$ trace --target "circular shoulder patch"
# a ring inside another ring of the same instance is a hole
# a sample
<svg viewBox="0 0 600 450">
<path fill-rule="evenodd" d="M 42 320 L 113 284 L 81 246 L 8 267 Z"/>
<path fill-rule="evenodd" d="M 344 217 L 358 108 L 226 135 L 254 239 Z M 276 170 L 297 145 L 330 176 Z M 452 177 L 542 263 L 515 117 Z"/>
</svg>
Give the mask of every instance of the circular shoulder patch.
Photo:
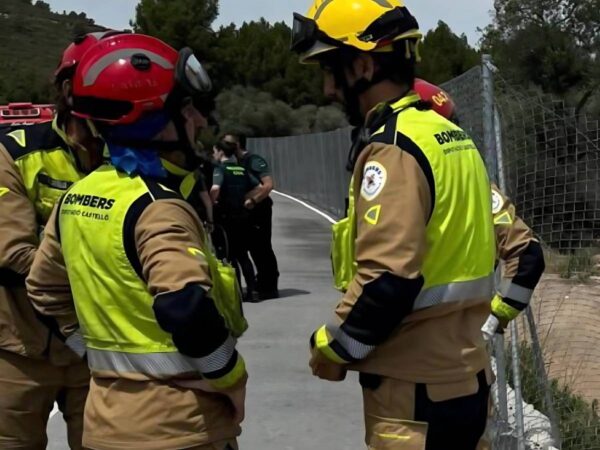
<svg viewBox="0 0 600 450">
<path fill-rule="evenodd" d="M 387 179 L 387 172 L 384 166 L 377 162 L 373 161 L 366 163 L 364 170 L 361 191 L 361 196 L 368 201 L 372 201 L 380 194 L 384 187 Z"/>
<path fill-rule="evenodd" d="M 505 201 L 501 194 L 494 190 L 492 190 L 492 210 L 493 214 L 497 214 L 501 211 L 503 206 L 504 206 Z"/>
</svg>

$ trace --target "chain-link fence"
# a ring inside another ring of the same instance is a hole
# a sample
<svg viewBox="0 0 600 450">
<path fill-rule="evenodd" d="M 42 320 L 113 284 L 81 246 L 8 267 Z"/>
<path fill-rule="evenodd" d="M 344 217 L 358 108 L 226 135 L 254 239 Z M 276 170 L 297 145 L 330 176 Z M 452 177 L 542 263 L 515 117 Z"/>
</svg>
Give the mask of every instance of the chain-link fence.
<svg viewBox="0 0 600 450">
<path fill-rule="evenodd" d="M 600 244 L 600 128 L 598 122 L 576 114 L 562 102 L 541 94 L 524 92 L 502 78 L 485 56 L 483 64 L 443 85 L 457 105 L 460 124 L 473 138 L 485 159 L 490 178 L 512 197 L 519 213 L 534 230 L 546 247 L 550 260 L 565 264 L 550 268 L 561 274 L 575 272 L 590 276 L 592 255 Z M 489 347 L 498 379 L 492 391 L 494 415 L 487 434 L 495 450 L 527 449 L 600 450 L 600 300 L 600 283 L 592 278 L 582 282 L 547 276 L 540 284 L 532 307 Z M 343 217 L 349 174 L 344 170 L 350 141 L 350 129 L 328 133 L 294 137 L 250 140 L 250 148 L 270 159 L 278 189 L 309 202 L 337 217 Z"/>
<path fill-rule="evenodd" d="M 277 189 L 307 201 L 339 218 L 345 214 L 345 200 L 348 195 L 348 186 L 350 174 L 344 170 L 347 160 L 348 150 L 351 144 L 350 129 L 342 129 L 333 132 L 287 137 L 256 139 L 249 140 L 249 149 L 257 152 L 264 156 L 270 162 Z"/>
<path fill-rule="evenodd" d="M 457 104 L 460 123 L 472 135 L 482 152 L 493 180 L 505 184 L 504 188 L 518 206 L 520 214 L 549 247 L 562 253 L 583 253 L 600 245 L 600 122 L 575 113 L 574 108 L 568 108 L 564 102 L 542 94 L 525 92 L 508 83 L 499 73 L 492 74 L 493 68 L 489 63 L 482 68 L 477 67 L 444 85 Z M 494 91 L 486 89 L 485 83 L 490 81 L 495 78 Z M 494 131 L 496 136 L 485 129 L 491 118 Z M 489 92 L 496 94 L 488 101 Z"/>
</svg>

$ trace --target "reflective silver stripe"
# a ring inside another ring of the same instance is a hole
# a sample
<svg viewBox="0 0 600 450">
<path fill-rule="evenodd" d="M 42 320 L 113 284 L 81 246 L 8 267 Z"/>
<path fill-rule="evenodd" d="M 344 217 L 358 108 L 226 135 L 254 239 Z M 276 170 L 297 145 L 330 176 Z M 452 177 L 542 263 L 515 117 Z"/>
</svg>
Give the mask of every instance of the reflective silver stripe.
<svg viewBox="0 0 600 450">
<path fill-rule="evenodd" d="M 94 349 L 88 348 L 87 352 L 90 369 L 101 371 L 113 371 L 119 373 L 140 373 L 159 377 L 172 376 L 194 372 L 209 373 L 217 371 L 225 367 L 234 354 L 236 341 L 230 336 L 225 343 L 209 356 L 201 358 L 190 358 L 177 352 L 147 353 L 142 354 Z"/>
<path fill-rule="evenodd" d="M 219 348 L 209 355 L 205 357 L 196 359 L 190 358 L 189 359 L 200 372 L 205 373 L 211 373 L 223 369 L 231 359 L 235 350 L 236 340 L 230 336 L 228 338 Z"/>
<path fill-rule="evenodd" d="M 99 59 L 84 75 L 84 86 L 90 86 L 94 84 L 99 76 L 108 66 L 121 59 L 125 60 L 130 58 L 136 54 L 142 54 L 148 57 L 151 61 L 165 69 L 169 70 L 174 67 L 172 63 L 163 57 L 146 49 L 123 49 L 111 52 Z"/>
<path fill-rule="evenodd" d="M 348 353 L 351 356 L 355 359 L 360 360 L 366 358 L 375 348 L 375 346 L 366 345 L 358 341 L 347 334 L 339 327 L 332 325 L 327 325 L 327 330 L 333 337 Z"/>
<path fill-rule="evenodd" d="M 500 281 L 498 288 L 498 293 L 504 298 L 516 301 L 525 305 L 529 305 L 531 299 L 533 294 L 533 290 L 521 286 L 514 283 L 510 280 L 505 280 Z"/>
<path fill-rule="evenodd" d="M 491 275 L 478 279 L 470 281 L 452 283 L 433 287 L 422 291 L 417 298 L 413 310 L 415 311 L 438 305 L 483 297 L 491 300 L 494 292 L 494 277 L 492 273 Z"/>
<path fill-rule="evenodd" d="M 67 338 L 65 342 L 66 346 L 70 348 L 74 353 L 83 358 L 86 352 L 86 344 L 84 339 L 80 332 L 77 331 Z"/>
</svg>

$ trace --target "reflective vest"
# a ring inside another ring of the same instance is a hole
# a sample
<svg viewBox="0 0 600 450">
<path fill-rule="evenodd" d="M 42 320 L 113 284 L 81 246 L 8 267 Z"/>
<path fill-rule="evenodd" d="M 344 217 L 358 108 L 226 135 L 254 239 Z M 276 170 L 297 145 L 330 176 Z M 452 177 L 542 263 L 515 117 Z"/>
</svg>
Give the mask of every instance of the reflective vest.
<svg viewBox="0 0 600 450">
<path fill-rule="evenodd" d="M 156 320 L 153 310 L 154 299 L 142 277 L 134 241 L 135 218 L 143 211 L 144 206 L 159 198 L 180 198 L 177 194 L 156 183 L 146 183 L 140 176 L 132 177 L 124 175 L 111 166 L 102 166 L 71 188 L 61 203 L 58 222 L 61 244 L 82 334 L 85 340 L 90 369 L 98 371 L 110 371 L 118 373 L 138 373 L 157 378 L 166 378 L 186 373 L 194 373 L 198 370 L 177 350 L 170 335 L 161 329 Z"/>
<path fill-rule="evenodd" d="M 21 175 L 29 199 L 34 206 L 39 224 L 45 224 L 49 217 L 55 204 L 71 185 L 85 176 L 79 171 L 75 158 L 67 145 L 68 139 L 64 131 L 59 128 L 56 117 L 52 122 L 47 122 L 20 127 L 0 136 L 0 143 L 4 145 L 14 161 Z"/>
<path fill-rule="evenodd" d="M 420 99 L 416 96 L 407 96 L 391 106 L 396 113 L 387 123 L 372 135 L 371 139 L 389 145 L 395 145 L 396 130 L 408 137 L 422 150 L 431 168 L 435 187 L 435 200 L 432 206 L 432 214 L 426 228 L 427 249 L 422 268 L 424 286 L 414 305 L 415 311 L 445 303 L 481 297 L 492 298 L 494 281 L 493 272 L 496 251 L 491 206 L 490 185 L 485 166 L 473 142 L 462 129 L 432 111 L 422 112 L 413 107 Z M 347 218 L 333 225 L 332 257 L 335 287 L 342 291 L 346 290 L 356 274 L 357 266 L 355 259 L 356 215 L 351 181 L 350 199 Z M 455 236 L 471 235 L 466 247 Z M 465 192 L 464 185 L 468 182 L 470 187 L 467 197 L 458 197 L 456 193 Z M 422 120 L 423 114 L 429 114 L 428 120 Z M 455 157 L 460 158 L 460 165 L 456 163 Z M 384 137 L 389 135 L 390 141 L 386 142 Z"/>
</svg>

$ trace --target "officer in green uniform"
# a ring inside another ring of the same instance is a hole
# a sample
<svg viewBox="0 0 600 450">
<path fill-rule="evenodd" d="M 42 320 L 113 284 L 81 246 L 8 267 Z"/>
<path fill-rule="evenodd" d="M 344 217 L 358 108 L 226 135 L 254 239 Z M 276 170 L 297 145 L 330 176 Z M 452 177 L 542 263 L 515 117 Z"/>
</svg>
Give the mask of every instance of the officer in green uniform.
<svg viewBox="0 0 600 450">
<path fill-rule="evenodd" d="M 252 300 L 255 289 L 255 277 L 254 268 L 248 254 L 249 246 L 250 211 L 256 206 L 260 183 L 239 164 L 235 156 L 236 145 L 220 140 L 213 149 L 213 159 L 220 164 L 215 165 L 213 173 L 213 185 L 211 189 L 211 197 L 215 205 L 215 216 L 218 224 L 223 228 L 226 238 L 227 256 L 235 268 L 241 283 L 240 270 L 244 277 L 247 289 L 246 300 Z"/>
<path fill-rule="evenodd" d="M 274 188 L 274 182 L 268 162 L 261 156 L 246 150 L 246 136 L 239 134 L 228 134 L 223 138 L 227 142 L 231 142 L 237 146 L 236 156 L 241 165 L 253 176 L 260 181 L 260 188 L 256 196 L 257 204 L 250 214 L 250 230 L 251 236 L 249 244 L 250 253 L 257 270 L 257 291 L 260 299 L 278 298 L 279 294 L 278 289 L 278 281 L 279 275 L 277 259 L 272 246 L 272 228 L 273 202 L 269 195 Z"/>
</svg>

